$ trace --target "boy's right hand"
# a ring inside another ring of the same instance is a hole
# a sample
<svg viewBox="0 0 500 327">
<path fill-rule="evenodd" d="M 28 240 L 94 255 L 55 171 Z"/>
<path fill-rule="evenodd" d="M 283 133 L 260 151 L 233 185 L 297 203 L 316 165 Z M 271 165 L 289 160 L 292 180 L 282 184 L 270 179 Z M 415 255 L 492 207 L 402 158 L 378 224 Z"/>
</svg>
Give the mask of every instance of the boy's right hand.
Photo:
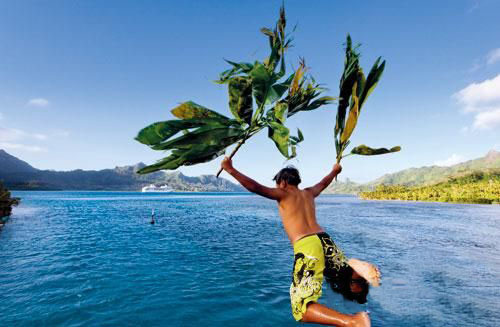
<svg viewBox="0 0 500 327">
<path fill-rule="evenodd" d="M 228 172 L 232 169 L 233 169 L 232 162 L 231 158 L 227 157 L 225 157 L 221 163 L 221 168 Z"/>
<path fill-rule="evenodd" d="M 342 168 L 340 164 L 336 163 L 333 168 L 333 171 L 335 175 L 338 175 L 342 170 Z"/>
</svg>

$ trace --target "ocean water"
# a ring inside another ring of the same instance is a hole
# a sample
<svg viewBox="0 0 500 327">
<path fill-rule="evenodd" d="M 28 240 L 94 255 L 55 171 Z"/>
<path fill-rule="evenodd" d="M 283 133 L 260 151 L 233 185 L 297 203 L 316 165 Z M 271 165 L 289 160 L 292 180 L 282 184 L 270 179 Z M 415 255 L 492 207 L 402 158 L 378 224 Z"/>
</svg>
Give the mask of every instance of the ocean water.
<svg viewBox="0 0 500 327">
<path fill-rule="evenodd" d="M 0 326 L 297 326 L 291 315 L 288 295 L 293 260 L 292 249 L 282 228 L 275 203 L 249 194 L 150 194 L 115 192 L 13 192 L 24 200 L 0 233 Z M 318 221 L 348 255 L 376 263 L 382 271 L 382 286 L 371 290 L 367 305 L 348 303 L 325 286 L 320 302 L 343 312 L 370 311 L 372 326 L 500 326 L 500 206 L 429 203 L 415 203 L 362 201 L 350 196 L 320 196 L 317 201 Z M 151 209 L 157 212 L 157 224 L 149 225 Z"/>
</svg>

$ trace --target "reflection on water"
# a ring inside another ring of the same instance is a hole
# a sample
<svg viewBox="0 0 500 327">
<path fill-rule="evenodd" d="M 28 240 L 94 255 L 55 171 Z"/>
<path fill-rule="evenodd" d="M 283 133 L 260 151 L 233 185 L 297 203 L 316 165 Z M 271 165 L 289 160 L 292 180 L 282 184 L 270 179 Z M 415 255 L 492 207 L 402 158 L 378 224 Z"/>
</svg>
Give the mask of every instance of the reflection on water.
<svg viewBox="0 0 500 327">
<path fill-rule="evenodd" d="M 291 314 L 288 293 L 293 259 L 291 247 L 281 227 L 275 203 L 247 194 L 149 194 L 118 192 L 13 192 L 24 199 L 0 234 L 0 308 L 2 325 L 54 325 L 77 326 L 83 325 L 218 326 L 296 326 Z M 354 197 L 321 196 L 317 202 L 318 220 L 348 255 L 377 263 L 383 274 L 382 287 L 371 291 L 368 304 L 360 305 L 344 301 L 325 286 L 321 302 L 344 312 L 370 310 L 374 326 L 500 326 L 500 206 L 360 201 Z M 156 210 L 156 225 L 149 225 L 152 208 Z"/>
</svg>

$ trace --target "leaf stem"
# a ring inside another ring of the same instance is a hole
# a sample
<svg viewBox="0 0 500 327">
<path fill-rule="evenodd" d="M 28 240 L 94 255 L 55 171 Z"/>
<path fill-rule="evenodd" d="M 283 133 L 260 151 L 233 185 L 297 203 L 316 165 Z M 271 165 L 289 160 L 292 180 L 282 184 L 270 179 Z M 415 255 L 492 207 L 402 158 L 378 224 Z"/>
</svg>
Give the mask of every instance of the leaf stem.
<svg viewBox="0 0 500 327">
<path fill-rule="evenodd" d="M 229 157 L 231 160 L 232 158 L 243 144 L 244 144 L 247 139 L 248 138 L 245 138 L 240 141 L 239 142 L 238 144 L 233 150 Z M 220 169 L 216 175 L 217 179 L 223 170 L 221 167 Z"/>
</svg>

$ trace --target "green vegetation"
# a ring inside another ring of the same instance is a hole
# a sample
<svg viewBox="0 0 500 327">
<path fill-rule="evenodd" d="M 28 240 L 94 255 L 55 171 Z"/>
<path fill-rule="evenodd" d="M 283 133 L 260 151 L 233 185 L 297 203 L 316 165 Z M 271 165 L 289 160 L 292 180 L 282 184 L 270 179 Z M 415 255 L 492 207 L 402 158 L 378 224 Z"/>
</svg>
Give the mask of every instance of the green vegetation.
<svg viewBox="0 0 500 327">
<path fill-rule="evenodd" d="M 251 137 L 267 127 L 269 137 L 275 144 L 282 155 L 288 159 L 296 156 L 296 145 L 304 139 L 299 129 L 297 136 L 292 136 L 285 124 L 286 119 L 299 112 L 314 110 L 333 101 L 333 97 L 319 97 L 323 90 L 313 78 L 305 74 L 307 69 L 304 60 L 300 61 L 297 69 L 286 78 L 285 52 L 291 47 L 292 38 L 285 32 L 286 25 L 285 10 L 281 8 L 279 18 L 274 29 L 262 28 L 261 32 L 269 39 L 270 54 L 265 60 L 252 63 L 227 61 L 231 68 L 221 73 L 217 83 L 227 85 L 229 98 L 228 105 L 233 118 L 230 118 L 190 101 L 183 103 L 172 110 L 172 114 L 179 119 L 154 123 L 141 130 L 135 139 L 157 151 L 171 151 L 169 155 L 156 163 L 139 170 L 138 174 L 146 174 L 160 170 L 174 170 L 181 166 L 193 165 L 210 161 L 225 153 L 226 148 L 237 143 L 230 157 Z M 179 133 L 182 135 L 171 139 Z"/>
<path fill-rule="evenodd" d="M 361 110 L 366 100 L 376 87 L 381 77 L 385 67 L 385 61 L 381 61 L 380 57 L 376 60 L 367 77 L 364 74 L 359 62 L 360 54 L 357 50 L 358 46 L 353 47 L 351 38 L 348 34 L 346 43 L 344 69 L 340 82 L 340 88 L 339 101 L 334 131 L 334 135 L 337 157 L 337 163 L 340 163 L 341 159 L 350 155 L 377 155 L 400 151 L 401 147 L 397 146 L 390 149 L 382 148 L 374 149 L 362 144 L 352 149 L 350 154 L 343 156 L 343 154 L 350 142 L 349 140 L 357 124 Z"/>
<path fill-rule="evenodd" d="M 474 171 L 500 168 L 500 152 L 491 149 L 484 157 L 464 162 L 448 167 L 434 166 L 415 168 L 406 169 L 396 173 L 391 174 L 387 174 L 368 184 L 371 186 L 380 185 L 378 184 L 393 185 L 398 184 L 408 186 L 419 186 L 435 184 L 447 181 L 448 178 L 453 176 L 466 174 Z"/>
<path fill-rule="evenodd" d="M 500 204 L 500 169 L 492 169 L 490 170 L 473 172 L 467 174 L 450 177 L 448 181 L 426 186 L 413 187 L 398 185 L 378 185 L 374 191 L 366 192 L 362 192 L 358 195 L 364 199 L 391 200 L 404 200 L 442 202 L 473 203 L 486 204 Z"/>
<path fill-rule="evenodd" d="M 20 202 L 19 198 L 13 198 L 11 197 L 11 193 L 5 188 L 1 182 L 0 183 L 0 227 L 4 224 L 8 216 L 11 214 L 12 206 L 17 206 Z"/>
</svg>

